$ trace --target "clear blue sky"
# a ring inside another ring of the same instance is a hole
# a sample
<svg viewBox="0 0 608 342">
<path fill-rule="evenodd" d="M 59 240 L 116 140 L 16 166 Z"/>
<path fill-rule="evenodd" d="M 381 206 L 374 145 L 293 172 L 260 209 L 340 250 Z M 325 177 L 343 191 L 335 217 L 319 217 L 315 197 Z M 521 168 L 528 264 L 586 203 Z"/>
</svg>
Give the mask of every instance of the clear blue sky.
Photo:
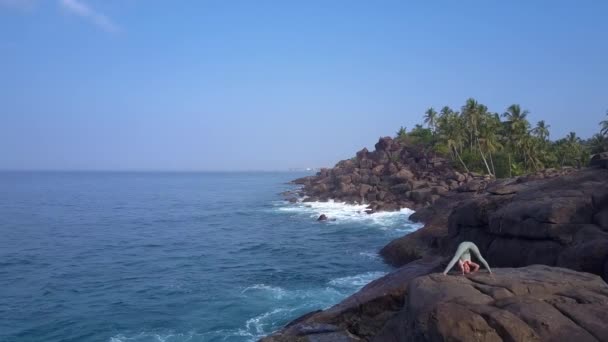
<svg viewBox="0 0 608 342">
<path fill-rule="evenodd" d="M 285 169 L 291 167 L 330 166 L 340 159 L 349 158 L 360 148 L 373 146 L 379 136 L 392 135 L 401 126 L 413 127 L 428 106 L 459 108 L 469 96 L 474 98 L 501 113 L 509 104 L 518 103 L 531 112 L 530 121 L 547 120 L 554 139 L 573 131 L 586 138 L 597 131 L 608 107 L 608 1 L 256 1 L 52 0 L 0 0 L 0 169 L 201 170 Z"/>
</svg>

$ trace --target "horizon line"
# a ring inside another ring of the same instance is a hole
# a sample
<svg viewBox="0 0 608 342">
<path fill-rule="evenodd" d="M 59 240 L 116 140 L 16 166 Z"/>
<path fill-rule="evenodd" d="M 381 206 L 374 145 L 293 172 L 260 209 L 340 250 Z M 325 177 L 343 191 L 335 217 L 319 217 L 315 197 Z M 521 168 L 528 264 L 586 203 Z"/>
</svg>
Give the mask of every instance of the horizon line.
<svg viewBox="0 0 608 342">
<path fill-rule="evenodd" d="M 203 173 L 226 172 L 234 173 L 243 172 L 314 172 L 322 168 L 310 168 L 310 171 L 305 168 L 270 169 L 241 169 L 243 170 L 235 169 L 194 169 L 190 170 L 184 169 L 4 169 L 0 168 L 0 173 L 13 172 L 138 172 L 145 173 L 143 172 L 156 173 Z"/>
</svg>

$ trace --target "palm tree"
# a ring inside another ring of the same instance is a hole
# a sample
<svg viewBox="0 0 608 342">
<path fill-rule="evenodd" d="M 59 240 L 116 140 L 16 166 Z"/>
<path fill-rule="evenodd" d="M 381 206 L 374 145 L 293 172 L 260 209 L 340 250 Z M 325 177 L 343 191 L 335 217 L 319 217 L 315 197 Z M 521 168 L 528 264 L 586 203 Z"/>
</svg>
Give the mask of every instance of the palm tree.
<svg viewBox="0 0 608 342">
<path fill-rule="evenodd" d="M 401 126 L 399 130 L 396 133 L 396 137 L 399 139 L 403 139 L 407 136 L 406 127 L 402 126 Z"/>
<path fill-rule="evenodd" d="M 469 141 L 470 149 L 473 150 L 474 141 L 477 134 L 478 125 L 479 121 L 479 115 L 478 111 L 479 105 L 477 101 L 470 97 L 462 108 L 462 114 L 466 125 L 469 132 Z"/>
<path fill-rule="evenodd" d="M 490 121 L 492 117 L 488 111 L 486 105 L 478 104 L 474 111 L 478 117 L 476 119 L 478 128 L 475 136 L 477 147 L 483 162 L 489 175 L 493 176 L 494 175 L 490 168 L 482 147 L 482 140 L 485 147 L 488 147 L 491 143 L 488 139 L 491 133 L 487 128 Z"/>
<path fill-rule="evenodd" d="M 608 151 L 608 136 L 605 136 L 599 133 L 597 133 L 591 138 L 589 142 L 590 150 L 591 154 L 595 154 L 603 152 Z"/>
<path fill-rule="evenodd" d="M 570 132 L 565 139 L 565 144 L 566 152 L 564 156 L 572 159 L 572 164 L 573 166 L 576 162 L 576 166 L 580 168 L 581 161 L 582 147 L 580 138 L 576 136 L 576 132 Z M 561 164 L 563 165 L 564 160 Z"/>
<path fill-rule="evenodd" d="M 453 111 L 449 106 L 444 106 L 440 111 L 440 117 L 448 115 L 454 112 Z"/>
<path fill-rule="evenodd" d="M 459 152 L 462 151 L 465 133 L 462 120 L 458 113 L 453 112 L 449 107 L 446 106 L 442 108 L 441 113 L 437 121 L 437 132 L 439 136 L 439 140 L 445 143 L 451 152 L 454 159 L 458 159 L 466 172 L 470 171 L 462 159 Z"/>
<path fill-rule="evenodd" d="M 437 113 L 431 106 L 425 113 L 424 117 L 424 121 L 432 131 L 434 134 L 435 130 L 437 117 Z"/>
<path fill-rule="evenodd" d="M 516 132 L 520 133 L 526 130 L 529 124 L 526 118 L 530 111 L 524 110 L 522 111 L 518 104 L 513 104 L 507 108 L 507 111 L 503 115 L 507 120 L 511 128 L 512 132 Z"/>
<path fill-rule="evenodd" d="M 511 164 L 511 153 L 519 153 L 522 159 L 526 159 L 523 148 L 525 143 L 524 138 L 528 133 L 529 123 L 526 118 L 529 113 L 526 109 L 522 111 L 520 106 L 517 104 L 513 104 L 507 108 L 507 111 L 503 115 L 507 120 L 507 138 L 510 150 L 509 155 L 509 164 Z"/>
<path fill-rule="evenodd" d="M 600 133 L 603 135 L 608 137 L 608 110 L 606 113 L 607 119 L 600 122 L 601 128 Z"/>
<path fill-rule="evenodd" d="M 485 158 L 484 149 L 489 158 L 492 171 L 488 173 L 494 176 L 496 175 L 492 154 L 502 148 L 499 132 L 501 124 L 499 114 L 493 113 L 485 112 L 480 125 L 480 131 L 478 141 L 480 153 L 484 159 Z"/>
<path fill-rule="evenodd" d="M 572 144 L 578 143 L 577 142 L 581 139 L 576 136 L 576 133 L 571 131 L 566 137 L 566 139 L 567 143 Z"/>
<path fill-rule="evenodd" d="M 542 142 L 546 142 L 550 134 L 549 131 L 550 125 L 546 125 L 545 121 L 543 120 L 542 120 L 537 123 L 536 127 L 532 131 Z"/>
<path fill-rule="evenodd" d="M 441 140 L 441 136 L 445 131 L 448 128 L 453 112 L 451 108 L 447 106 L 445 106 L 440 110 L 435 126 L 437 135 L 440 135 L 439 139 Z"/>
<path fill-rule="evenodd" d="M 539 140 L 535 138 L 528 134 L 522 136 L 520 146 L 524 159 L 524 163 L 528 170 L 530 165 L 535 172 L 543 165 L 539 158 L 542 149 L 538 146 Z"/>
</svg>

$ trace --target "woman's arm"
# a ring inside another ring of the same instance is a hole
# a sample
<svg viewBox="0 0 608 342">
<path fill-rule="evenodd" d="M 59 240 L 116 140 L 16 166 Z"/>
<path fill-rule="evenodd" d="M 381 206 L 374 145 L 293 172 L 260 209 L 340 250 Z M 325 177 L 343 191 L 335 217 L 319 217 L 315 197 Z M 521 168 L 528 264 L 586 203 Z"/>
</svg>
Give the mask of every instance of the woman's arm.
<svg viewBox="0 0 608 342">
<path fill-rule="evenodd" d="M 480 261 L 489 272 L 492 273 L 490 267 L 486 261 L 482 256 L 479 250 L 475 244 L 471 244 L 470 249 L 475 255 L 478 260 Z"/>
<path fill-rule="evenodd" d="M 467 250 L 467 246 L 463 243 L 461 243 L 458 247 L 453 258 L 451 260 L 442 274 L 446 275 L 456 263 L 459 259 L 465 252 Z"/>
</svg>

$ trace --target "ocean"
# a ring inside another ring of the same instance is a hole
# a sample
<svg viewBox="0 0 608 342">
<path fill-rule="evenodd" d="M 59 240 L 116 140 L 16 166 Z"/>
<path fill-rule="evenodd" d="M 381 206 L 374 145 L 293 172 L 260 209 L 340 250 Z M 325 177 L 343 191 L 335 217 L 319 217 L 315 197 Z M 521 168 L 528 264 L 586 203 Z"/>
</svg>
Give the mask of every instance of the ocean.
<svg viewBox="0 0 608 342">
<path fill-rule="evenodd" d="M 376 254 L 388 241 L 419 228 L 406 219 L 412 212 L 404 208 L 401 212 L 369 214 L 363 212 L 364 207 L 334 203 L 288 203 L 278 194 L 296 187 L 287 182 L 307 174 L 280 172 L 171 173 L 153 172 L 0 172 L 0 341 L 96 341 L 113 342 L 254 341 L 309 311 L 330 307 L 391 269 Z M 323 213 L 337 220 L 317 223 L 316 218 Z"/>
</svg>

